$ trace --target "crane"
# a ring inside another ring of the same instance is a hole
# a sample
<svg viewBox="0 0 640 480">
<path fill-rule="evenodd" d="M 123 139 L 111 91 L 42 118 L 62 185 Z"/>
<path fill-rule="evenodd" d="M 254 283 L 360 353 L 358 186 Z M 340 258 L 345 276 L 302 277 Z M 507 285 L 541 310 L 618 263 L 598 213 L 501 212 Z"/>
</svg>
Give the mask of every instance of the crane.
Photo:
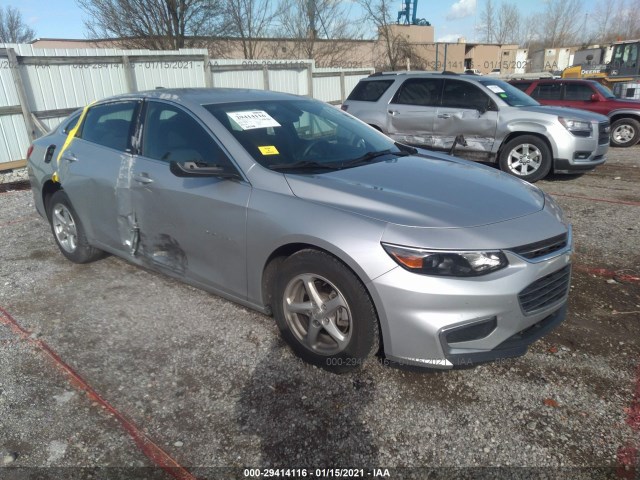
<svg viewBox="0 0 640 480">
<path fill-rule="evenodd" d="M 407 25 L 415 25 L 430 26 L 431 24 L 425 19 L 417 19 L 417 6 L 418 0 L 402 0 L 402 9 L 398 13 L 397 23 Z"/>
</svg>

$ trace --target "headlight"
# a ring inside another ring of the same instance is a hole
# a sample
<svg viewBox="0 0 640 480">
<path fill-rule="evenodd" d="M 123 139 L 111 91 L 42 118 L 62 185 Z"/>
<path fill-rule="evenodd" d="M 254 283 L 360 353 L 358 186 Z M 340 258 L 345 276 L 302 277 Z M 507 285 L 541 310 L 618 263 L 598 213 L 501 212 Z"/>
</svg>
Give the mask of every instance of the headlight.
<svg viewBox="0 0 640 480">
<path fill-rule="evenodd" d="M 383 248 L 398 264 L 407 270 L 418 274 L 461 277 L 471 277 L 483 275 L 502 269 L 508 265 L 508 261 L 505 255 L 500 251 L 451 251 L 429 250 L 382 243 Z"/>
<path fill-rule="evenodd" d="M 591 134 L 591 126 L 590 122 L 586 121 L 571 119 L 563 117 L 558 117 L 559 122 L 569 131 L 574 134 L 583 135 L 586 133 Z"/>
</svg>

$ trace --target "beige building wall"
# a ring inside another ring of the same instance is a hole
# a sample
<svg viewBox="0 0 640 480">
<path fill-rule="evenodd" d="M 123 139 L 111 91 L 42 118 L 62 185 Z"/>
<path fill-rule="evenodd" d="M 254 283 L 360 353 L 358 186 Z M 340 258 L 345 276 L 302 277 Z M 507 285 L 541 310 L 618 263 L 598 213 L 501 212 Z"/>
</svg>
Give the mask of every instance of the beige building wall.
<svg viewBox="0 0 640 480">
<path fill-rule="evenodd" d="M 515 66 L 515 61 L 518 45 L 480 44 L 467 44 L 465 55 L 465 62 L 468 68 L 478 69 L 483 74 L 488 74 L 494 69 L 500 68 L 502 74 L 509 73 L 513 73 Z"/>
<path fill-rule="evenodd" d="M 434 28 L 433 26 L 417 25 L 410 25 L 394 24 L 389 26 L 390 31 L 393 36 L 399 36 L 403 37 L 411 44 L 416 44 L 433 43 L 435 34 Z"/>
</svg>

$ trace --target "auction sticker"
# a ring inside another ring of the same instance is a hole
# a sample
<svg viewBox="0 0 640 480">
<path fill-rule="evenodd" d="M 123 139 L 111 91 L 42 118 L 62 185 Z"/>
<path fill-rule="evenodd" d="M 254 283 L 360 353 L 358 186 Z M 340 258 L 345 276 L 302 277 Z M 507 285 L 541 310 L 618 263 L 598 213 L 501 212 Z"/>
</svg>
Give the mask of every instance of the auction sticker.
<svg viewBox="0 0 640 480">
<path fill-rule="evenodd" d="M 499 94 L 500 93 L 505 93 L 505 92 L 502 88 L 497 85 L 487 85 L 487 88 L 494 92 L 495 93 Z"/>
<path fill-rule="evenodd" d="M 262 155 L 277 155 L 280 153 L 279 152 L 275 146 L 259 146 L 258 148 L 260 151 Z"/>
<path fill-rule="evenodd" d="M 235 121 L 242 130 L 248 130 L 260 128 L 275 127 L 280 127 L 281 125 L 266 112 L 259 110 L 255 110 L 253 111 L 243 111 L 226 113 L 230 118 Z"/>
</svg>

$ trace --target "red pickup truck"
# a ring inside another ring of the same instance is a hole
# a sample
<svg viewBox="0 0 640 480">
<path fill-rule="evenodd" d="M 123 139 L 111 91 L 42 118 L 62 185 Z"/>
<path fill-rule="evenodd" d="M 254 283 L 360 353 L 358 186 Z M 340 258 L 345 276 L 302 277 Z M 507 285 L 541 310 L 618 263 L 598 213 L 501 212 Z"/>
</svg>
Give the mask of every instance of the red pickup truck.
<svg viewBox="0 0 640 480">
<path fill-rule="evenodd" d="M 610 141 L 612 146 L 619 147 L 629 147 L 635 145 L 640 139 L 640 100 L 619 99 L 607 88 L 594 80 L 564 79 L 540 79 L 536 80 L 512 80 L 510 83 L 526 93 L 543 105 L 560 106 L 583 109 L 609 117 L 611 125 Z"/>
</svg>

